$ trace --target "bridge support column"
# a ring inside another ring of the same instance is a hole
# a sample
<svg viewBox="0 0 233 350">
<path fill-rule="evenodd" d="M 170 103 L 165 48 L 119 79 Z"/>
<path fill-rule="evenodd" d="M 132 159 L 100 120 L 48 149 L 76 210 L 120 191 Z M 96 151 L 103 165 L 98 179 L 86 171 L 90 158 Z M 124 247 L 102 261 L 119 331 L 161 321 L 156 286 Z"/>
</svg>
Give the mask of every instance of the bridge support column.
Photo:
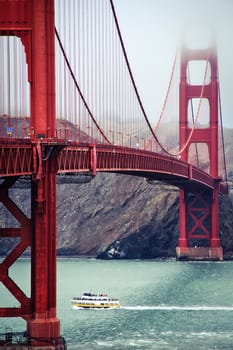
<svg viewBox="0 0 233 350">
<path fill-rule="evenodd" d="M 180 192 L 180 235 L 176 251 L 178 259 L 197 260 L 223 260 L 223 253 L 219 237 L 218 224 L 218 184 L 216 184 L 215 190 L 203 191 L 193 193 L 182 190 Z"/>
<path fill-rule="evenodd" d="M 180 250 L 185 250 L 181 253 L 184 253 L 187 246 L 186 227 L 186 212 L 185 197 L 184 190 L 180 190 L 180 219 L 179 224 L 180 232 L 178 245 Z"/>
<path fill-rule="evenodd" d="M 186 221 L 186 211 L 185 194 L 184 190 L 181 189 L 180 192 L 180 204 L 179 227 L 179 234 L 178 245 L 176 249 L 176 253 L 178 258 L 188 257 L 188 242 L 187 238 Z"/>
<path fill-rule="evenodd" d="M 55 339 L 60 337 L 60 322 L 56 316 L 56 169 L 56 159 L 51 156 L 43 165 L 43 170 L 38 178 L 32 182 L 32 220 L 34 225 L 33 229 L 31 253 L 31 286 L 32 312 L 30 318 L 27 322 L 27 332 L 32 339 L 37 338 L 36 342 L 41 342 L 40 339 L 46 339 L 48 345 L 48 340 Z"/>
<path fill-rule="evenodd" d="M 212 195 L 213 196 L 212 201 L 212 205 L 211 209 L 212 213 L 212 222 L 211 220 L 212 227 L 210 244 L 209 253 L 211 258 L 217 260 L 215 259 L 223 260 L 223 252 L 219 236 L 219 221 L 218 217 L 219 209 L 218 197 L 219 191 L 219 185 L 220 184 L 216 183 Z"/>
<path fill-rule="evenodd" d="M 49 160 L 43 161 L 42 171 L 38 172 L 36 179 L 31 179 L 26 182 L 31 189 L 31 218 L 26 216 L 22 210 L 14 201 L 14 193 L 12 188 L 12 195 L 10 196 L 11 187 L 16 183 L 18 177 L 10 177 L 4 180 L 0 186 L 0 200 L 5 207 L 12 215 L 15 219 L 12 223 L 9 221 L 12 227 L 0 228 L 0 237 L 8 237 L 15 240 L 16 244 L 0 264 L 0 280 L 6 288 L 15 298 L 18 304 L 18 307 L 0 307 L 0 317 L 21 317 L 26 320 L 29 343 L 31 349 L 58 350 L 65 349 L 64 339 L 60 337 L 60 322 L 56 315 L 56 163 L 56 157 L 50 156 Z M 9 274 L 10 268 L 29 246 L 31 249 L 31 295 L 28 296 L 16 283 Z M 19 349 L 20 344 L 16 345 L 11 344 L 11 349 Z"/>
<path fill-rule="evenodd" d="M 25 48 L 28 71 L 28 80 L 30 84 L 30 122 L 32 151 L 30 160 L 32 164 L 34 177 L 31 181 L 31 218 L 29 219 L 13 204 L 8 195 L 7 190 L 11 185 L 11 181 L 5 181 L 0 187 L 0 197 L 2 193 L 4 203 L 18 220 L 22 227 L 13 229 L 0 230 L 0 236 L 4 234 L 11 237 L 21 237 L 21 243 L 6 258 L 0 266 L 0 280 L 4 280 L 7 287 L 21 304 L 20 308 L 0 308 L 0 316 L 19 316 L 25 319 L 27 323 L 27 331 L 32 341 L 32 348 L 36 348 L 37 344 L 45 349 L 60 349 L 64 348 L 59 344 L 60 334 L 60 322 L 56 316 L 56 169 L 56 158 L 53 154 L 54 149 L 50 144 L 51 139 L 55 138 L 56 133 L 55 92 L 55 49 L 54 0 L 31 0 L 17 1 L 1 0 L 0 5 L 0 35 L 15 36 L 20 38 Z M 8 276 L 8 269 L 11 265 L 23 252 L 30 245 L 31 247 L 31 298 L 26 297 Z M 51 342 L 56 345 L 51 347 Z"/>
</svg>

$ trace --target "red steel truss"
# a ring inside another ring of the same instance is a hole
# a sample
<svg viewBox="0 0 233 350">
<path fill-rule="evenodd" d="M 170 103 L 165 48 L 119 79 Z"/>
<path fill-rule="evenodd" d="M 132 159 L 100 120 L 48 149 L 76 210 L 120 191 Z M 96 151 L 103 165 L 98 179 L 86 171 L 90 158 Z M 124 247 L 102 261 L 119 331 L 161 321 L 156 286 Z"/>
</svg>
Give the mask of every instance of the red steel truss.
<svg viewBox="0 0 233 350">
<path fill-rule="evenodd" d="M 30 175 L 34 180 L 39 179 L 42 175 L 43 165 L 51 156 L 56 158 L 56 164 L 57 174 L 88 173 L 94 175 L 98 172 L 115 172 L 145 177 L 152 180 L 160 180 L 181 188 L 189 187 L 194 187 L 200 190 L 207 189 L 213 189 L 215 181 L 211 176 L 202 170 L 180 160 L 160 154 L 142 150 L 110 145 L 99 145 L 77 144 L 61 145 L 58 143 L 35 143 L 19 145 L 19 140 L 16 140 L 14 145 L 11 139 L 11 144 L 6 144 L 6 140 L 4 140 L 5 144 L 0 142 L 0 177 L 21 176 Z"/>
</svg>

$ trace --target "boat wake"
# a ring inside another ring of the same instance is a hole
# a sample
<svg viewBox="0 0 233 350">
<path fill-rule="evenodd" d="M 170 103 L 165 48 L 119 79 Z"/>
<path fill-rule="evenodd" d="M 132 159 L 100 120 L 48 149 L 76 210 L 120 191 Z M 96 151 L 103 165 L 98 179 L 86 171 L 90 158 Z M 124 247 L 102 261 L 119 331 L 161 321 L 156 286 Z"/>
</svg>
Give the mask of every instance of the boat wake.
<svg viewBox="0 0 233 350">
<path fill-rule="evenodd" d="M 172 311 L 176 310 L 193 311 L 233 311 L 233 306 L 207 306 L 203 305 L 187 306 L 179 306 L 173 305 L 169 306 L 163 305 L 160 305 L 156 306 L 121 306 L 120 309 L 144 311 L 145 310 L 165 310 Z"/>
<path fill-rule="evenodd" d="M 202 305 L 204 306 L 199 305 L 193 306 L 179 306 L 173 305 L 165 306 L 167 305 L 149 306 L 145 306 L 139 305 L 137 306 L 121 306 L 117 308 L 91 308 L 94 310 L 110 310 L 117 309 L 141 311 L 150 310 L 158 310 L 163 311 L 161 310 L 174 311 L 203 311 L 233 311 L 233 306 L 208 306 Z M 73 310 L 82 310 L 86 308 L 73 306 L 72 307 Z"/>
</svg>

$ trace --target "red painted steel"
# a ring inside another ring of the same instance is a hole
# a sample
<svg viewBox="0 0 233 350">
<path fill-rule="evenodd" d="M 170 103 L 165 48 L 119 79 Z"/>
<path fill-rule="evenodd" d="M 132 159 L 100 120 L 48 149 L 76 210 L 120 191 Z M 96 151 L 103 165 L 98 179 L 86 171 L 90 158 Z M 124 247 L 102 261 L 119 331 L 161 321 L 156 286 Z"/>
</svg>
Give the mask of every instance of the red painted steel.
<svg viewBox="0 0 233 350">
<path fill-rule="evenodd" d="M 32 1 L 32 49 L 31 53 L 32 67 L 32 76 L 31 97 L 31 129 L 34 130 L 34 137 L 39 139 L 55 137 L 55 68 L 55 49 L 54 40 L 55 36 L 54 29 L 54 4 L 53 0 L 45 1 L 39 0 L 41 1 Z"/>
<path fill-rule="evenodd" d="M 108 145 L 96 145 L 94 149 L 93 146 L 72 144 L 63 148 L 58 155 L 58 174 L 83 173 L 108 172 L 115 172 L 145 177 L 151 179 L 159 179 L 182 188 L 188 186 L 192 186 L 200 189 L 207 188 L 214 189 L 214 179 L 209 175 L 203 171 L 177 159 L 168 157 L 164 155 L 142 150 L 137 150 L 118 146 Z"/>
<path fill-rule="evenodd" d="M 31 242 L 31 234 L 32 224 L 31 219 L 27 218 L 17 205 L 13 201 L 9 196 L 9 190 L 13 185 L 17 179 L 17 177 L 9 177 L 3 181 L 3 182 L 0 186 L 0 195 L 1 201 L 5 207 L 16 219 L 19 223 L 21 227 L 13 228 L 0 228 L 0 237 L 19 237 L 20 240 L 9 254 L 5 258 L 0 265 L 0 280 L 16 299 L 19 303 L 21 307 L 15 308 L 0 308 L 0 317 L 11 317 L 22 316 L 30 314 L 31 308 L 31 301 L 19 287 L 10 277 L 8 272 L 10 268 L 20 255 L 24 252 L 26 248 L 30 246 Z"/>
<path fill-rule="evenodd" d="M 49 153 L 45 153 L 38 142 L 36 146 L 37 162 L 37 168 L 36 181 L 32 181 L 32 213 L 33 227 L 31 252 L 32 266 L 31 283 L 32 313 L 27 323 L 27 330 L 31 337 L 40 338 L 55 338 L 60 336 L 60 323 L 56 316 L 56 167 L 55 154 Z M 32 64 L 31 111 L 31 128 L 35 131 L 31 139 L 37 139 L 41 141 L 55 136 L 55 85 L 54 26 L 54 0 L 38 0 L 32 2 L 32 29 L 31 33 L 32 37 L 32 44 L 31 59 Z"/>
<path fill-rule="evenodd" d="M 219 237 L 218 218 L 218 195 L 220 190 L 219 185 L 220 180 L 218 173 L 218 92 L 217 69 L 217 57 L 216 48 L 213 42 L 211 49 L 201 50 L 192 50 L 183 46 L 181 56 L 180 104 L 180 148 L 182 149 L 187 143 L 188 145 L 182 153 L 181 158 L 184 162 L 188 162 L 190 144 L 203 143 L 207 144 L 209 153 L 210 175 L 213 180 L 213 188 L 205 191 L 189 187 L 180 190 L 180 233 L 177 251 L 179 256 L 185 255 L 189 255 L 189 247 L 206 244 L 209 248 L 211 258 L 222 259 L 222 250 Z M 199 97 L 208 99 L 210 113 L 209 118 L 209 127 L 201 129 L 195 128 L 190 138 L 191 130 L 188 125 L 188 104 L 191 99 Z M 188 62 L 193 61 L 204 61 L 209 62 L 211 70 L 211 78 L 209 84 L 202 86 L 190 85 L 187 78 Z M 193 176 L 198 176 L 194 173 L 197 169 L 193 168 Z"/>
<path fill-rule="evenodd" d="M 32 158 L 33 150 L 31 144 L 20 145 L 17 140 L 15 144 L 11 143 L 5 143 L 7 142 L 1 143 L 0 141 L 0 176 L 14 176 L 27 175 L 31 175 L 33 171 L 33 156 Z"/>
<path fill-rule="evenodd" d="M 21 240 L 0 265 L 0 272 L 1 280 L 21 305 L 17 309 L 1 308 L 0 316 L 23 316 L 27 322 L 28 335 L 34 338 L 54 339 L 60 337 L 60 322 L 56 316 L 56 177 L 57 167 L 56 154 L 49 151 L 45 153 L 40 141 L 49 140 L 55 137 L 55 87 L 54 22 L 54 0 L 33 0 L 11 1 L 0 1 L 0 35 L 9 35 L 18 36 L 24 44 L 28 66 L 28 79 L 31 85 L 31 113 L 30 124 L 31 136 L 30 141 L 8 140 L 7 144 L 1 141 L 0 154 L 0 171 L 3 176 L 8 176 L 10 180 L 5 180 L 1 185 L 1 201 L 5 206 L 20 223 L 20 229 L 1 229 L 1 235 L 9 237 L 17 235 Z M 31 297 L 27 297 L 9 276 L 8 269 L 29 245 L 31 249 Z M 9 199 L 8 190 L 16 179 L 15 175 L 31 175 L 31 219 L 26 218 L 17 206 Z"/>
<path fill-rule="evenodd" d="M 56 170 L 56 157 L 51 156 L 50 159 L 43 163 L 43 172 L 41 178 L 32 182 L 32 218 L 34 225 L 34 229 L 31 248 L 32 252 L 32 288 L 31 292 L 32 304 L 32 317 L 27 323 L 27 330 L 32 337 L 39 338 L 55 338 L 60 336 L 60 323 L 56 316 Z"/>
<path fill-rule="evenodd" d="M 172 158 L 161 154 L 143 150 L 111 145 L 93 145 L 73 143 L 69 145 L 61 145 L 58 143 L 32 143 L 22 140 L 20 145 L 18 140 L 12 141 L 9 145 L 4 139 L 4 143 L 0 144 L 0 177 L 32 175 L 36 179 L 40 179 L 42 175 L 42 152 L 46 158 L 46 154 L 56 154 L 57 160 L 57 174 L 87 173 L 92 173 L 94 176 L 96 172 L 115 172 L 141 176 L 151 179 L 160 179 L 181 188 L 192 186 L 201 190 L 205 188 L 213 189 L 215 185 L 215 180 L 205 172 L 189 164 L 175 158 Z"/>
</svg>

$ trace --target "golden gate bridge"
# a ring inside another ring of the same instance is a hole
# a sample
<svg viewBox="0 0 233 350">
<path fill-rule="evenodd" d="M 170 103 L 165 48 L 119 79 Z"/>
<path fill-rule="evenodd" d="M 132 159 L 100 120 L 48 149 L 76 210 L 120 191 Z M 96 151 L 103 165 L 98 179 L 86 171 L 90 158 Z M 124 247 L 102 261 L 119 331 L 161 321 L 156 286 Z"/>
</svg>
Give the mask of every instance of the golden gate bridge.
<svg viewBox="0 0 233 350">
<path fill-rule="evenodd" d="M 80 174 L 94 177 L 97 172 L 111 172 L 143 177 L 149 180 L 158 180 L 177 186 L 180 191 L 179 239 L 177 249 L 177 258 L 207 258 L 211 260 L 223 260 L 223 255 L 218 228 L 218 196 L 227 191 L 224 167 L 220 167 L 220 160 L 224 159 L 220 106 L 216 43 L 212 37 L 208 48 L 202 49 L 190 49 L 184 40 L 179 52 L 180 60 L 175 60 L 171 72 L 171 76 L 162 109 L 156 125 L 152 125 L 142 102 L 127 55 L 113 2 L 105 0 L 93 1 L 31 0 L 13 1 L 1 0 L 0 5 L 0 45 L 1 59 L 0 74 L 1 78 L 0 103 L 0 196 L 1 203 L 19 223 L 13 227 L 0 227 L 0 237 L 16 238 L 16 244 L 9 254 L 0 262 L 0 281 L 16 299 L 19 305 L 15 307 L 0 307 L 0 317 L 22 317 L 27 322 L 27 333 L 33 348 L 45 347 L 53 340 L 55 349 L 65 348 L 60 337 L 60 322 L 56 315 L 56 175 Z M 170 148 L 161 141 L 161 129 L 174 82 L 176 69 L 180 74 L 178 85 L 179 94 L 178 109 L 169 113 L 176 114 L 179 135 Z M 31 295 L 26 295 L 9 275 L 9 269 L 28 247 L 31 252 Z M 10 189 L 20 177 L 27 177 L 31 190 L 31 215 L 28 217 L 10 195 Z M 190 72 L 191 62 L 204 62 L 203 81 L 195 85 L 190 82 Z M 204 168 L 197 154 L 205 150 L 208 161 Z M 200 126 L 199 119 L 204 104 L 206 123 Z"/>
</svg>

